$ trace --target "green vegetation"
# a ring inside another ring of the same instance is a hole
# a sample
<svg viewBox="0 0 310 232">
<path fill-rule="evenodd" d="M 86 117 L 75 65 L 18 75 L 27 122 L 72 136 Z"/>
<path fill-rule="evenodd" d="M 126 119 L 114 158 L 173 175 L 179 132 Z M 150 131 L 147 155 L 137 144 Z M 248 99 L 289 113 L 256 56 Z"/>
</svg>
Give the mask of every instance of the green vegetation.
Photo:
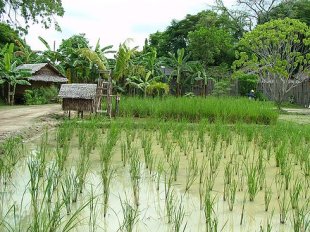
<svg viewBox="0 0 310 232">
<path fill-rule="evenodd" d="M 268 102 L 247 101 L 249 99 L 239 98 L 218 98 L 214 97 L 202 98 L 175 98 L 171 97 L 162 99 L 155 98 L 151 99 L 131 98 L 127 98 L 123 97 L 120 107 L 120 115 L 127 117 L 137 117 L 146 118 L 144 117 L 159 118 L 165 120 L 172 120 L 197 122 L 204 119 L 208 120 L 211 122 L 217 121 L 222 121 L 230 123 L 243 122 L 263 124 L 271 124 L 276 122 L 278 116 L 277 112 L 273 109 L 273 104 Z"/>
<path fill-rule="evenodd" d="M 26 90 L 25 93 L 24 97 L 25 99 L 25 103 L 28 105 L 36 105 L 52 103 L 58 102 L 58 96 L 57 98 L 58 93 L 58 89 L 56 87 L 52 86 L 50 87 L 41 87 L 37 89 L 30 90 Z"/>
</svg>

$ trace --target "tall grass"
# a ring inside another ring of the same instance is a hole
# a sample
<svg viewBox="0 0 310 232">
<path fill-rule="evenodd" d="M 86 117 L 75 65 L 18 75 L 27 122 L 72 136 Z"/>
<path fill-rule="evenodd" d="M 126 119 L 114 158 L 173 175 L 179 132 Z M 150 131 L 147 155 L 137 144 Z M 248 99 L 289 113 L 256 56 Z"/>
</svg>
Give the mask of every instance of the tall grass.
<svg viewBox="0 0 310 232">
<path fill-rule="evenodd" d="M 202 98 L 198 97 L 194 98 L 178 98 L 170 97 L 162 99 L 156 98 L 124 98 L 123 99 L 120 105 L 120 116 L 149 117 L 179 120 L 198 121 L 203 119 L 207 119 L 212 122 L 218 120 L 232 123 L 241 122 L 267 124 L 274 123 L 277 119 L 278 115 L 271 103 L 266 102 L 250 101 L 244 98 L 231 98 L 233 97 L 219 98 L 214 97 Z"/>
</svg>

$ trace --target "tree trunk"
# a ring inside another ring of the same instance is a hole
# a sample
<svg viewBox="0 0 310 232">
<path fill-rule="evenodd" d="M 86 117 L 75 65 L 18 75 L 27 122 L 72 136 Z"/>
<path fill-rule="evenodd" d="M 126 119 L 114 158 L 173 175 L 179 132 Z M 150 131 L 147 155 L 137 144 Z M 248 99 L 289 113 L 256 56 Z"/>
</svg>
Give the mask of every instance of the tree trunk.
<svg viewBox="0 0 310 232">
<path fill-rule="evenodd" d="M 13 85 L 13 90 L 11 96 L 11 105 L 14 105 L 15 98 L 16 84 Z"/>
<path fill-rule="evenodd" d="M 11 100 L 10 95 L 11 90 L 10 85 L 8 82 L 8 89 L 7 98 L 7 102 L 10 106 L 11 105 L 11 101 L 9 100 Z"/>
</svg>

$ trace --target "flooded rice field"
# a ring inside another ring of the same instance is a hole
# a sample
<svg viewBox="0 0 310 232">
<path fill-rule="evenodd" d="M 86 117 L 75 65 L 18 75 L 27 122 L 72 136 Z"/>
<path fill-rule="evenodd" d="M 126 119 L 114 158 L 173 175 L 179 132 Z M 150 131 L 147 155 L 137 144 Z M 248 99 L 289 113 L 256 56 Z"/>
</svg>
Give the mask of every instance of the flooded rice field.
<svg viewBox="0 0 310 232">
<path fill-rule="evenodd" d="M 166 231 L 309 231 L 309 185 L 310 164 L 309 151 L 310 145 L 300 132 L 298 139 L 290 135 L 279 137 L 274 129 L 265 130 L 262 126 L 249 127 L 245 125 L 227 126 L 219 124 L 189 126 L 181 123 L 169 124 L 165 123 L 147 127 L 136 127 L 131 123 L 110 123 L 106 128 L 95 124 L 67 122 L 54 130 L 50 130 L 24 143 L 19 139 L 8 140 L 2 148 L 6 158 L 1 159 L 0 231 Z"/>
</svg>

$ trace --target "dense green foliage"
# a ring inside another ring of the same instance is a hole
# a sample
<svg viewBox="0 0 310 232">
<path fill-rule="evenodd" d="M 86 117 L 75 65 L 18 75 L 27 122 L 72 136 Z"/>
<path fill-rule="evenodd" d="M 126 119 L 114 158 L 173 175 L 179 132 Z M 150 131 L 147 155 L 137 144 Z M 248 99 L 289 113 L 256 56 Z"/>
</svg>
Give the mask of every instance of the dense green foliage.
<svg viewBox="0 0 310 232">
<path fill-rule="evenodd" d="M 243 122 L 268 124 L 276 122 L 278 115 L 271 103 L 265 102 L 250 101 L 245 98 L 224 98 L 208 97 L 207 99 L 203 98 L 178 98 L 170 97 L 162 99 L 155 98 L 153 99 L 131 98 L 124 98 L 121 100 L 120 109 L 120 115 L 128 117 L 132 116 L 141 118 L 148 117 L 159 118 L 165 120 L 173 119 L 174 120 L 182 120 L 195 122 L 206 119 L 212 122 L 218 120 L 230 123 Z"/>
<path fill-rule="evenodd" d="M 0 0 L 0 20 L 5 21 L 16 26 L 21 26 L 16 19 L 16 15 L 19 15 L 25 22 L 28 28 L 31 22 L 44 24 L 43 25 L 47 28 L 51 27 L 53 23 L 56 29 L 59 29 L 59 26 L 55 20 L 54 16 L 63 16 L 64 12 L 61 0 L 42 0 L 30 1 L 16 0 L 12 1 L 6 0 Z"/>
<path fill-rule="evenodd" d="M 26 90 L 24 96 L 25 104 L 30 105 L 36 105 L 52 103 L 58 102 L 58 88 L 54 87 L 56 86 L 53 86 L 49 87 L 41 87 L 36 89 L 30 90 Z"/>
<path fill-rule="evenodd" d="M 261 17 L 260 24 L 262 24 L 268 21 L 276 19 L 283 19 L 287 17 L 289 18 L 296 19 L 307 24 L 309 27 L 310 23 L 310 1 L 308 0 L 288 0 L 282 2 L 271 10 L 269 13 L 268 17 L 265 17 L 265 14 L 261 14 Z"/>
<path fill-rule="evenodd" d="M 285 94 L 289 92 L 295 86 L 303 81 L 308 72 L 310 64 L 310 54 L 309 50 L 310 42 L 310 32 L 309 28 L 306 24 L 294 19 L 287 18 L 283 20 L 281 19 L 271 21 L 262 25 L 258 25 L 254 30 L 248 33 L 240 40 L 239 45 L 240 53 L 236 54 L 238 59 L 234 62 L 235 67 L 241 68 L 241 72 L 256 74 L 258 75 L 261 81 L 272 82 L 275 87 L 270 89 L 270 94 L 277 103 L 280 106 L 284 99 Z"/>
</svg>

